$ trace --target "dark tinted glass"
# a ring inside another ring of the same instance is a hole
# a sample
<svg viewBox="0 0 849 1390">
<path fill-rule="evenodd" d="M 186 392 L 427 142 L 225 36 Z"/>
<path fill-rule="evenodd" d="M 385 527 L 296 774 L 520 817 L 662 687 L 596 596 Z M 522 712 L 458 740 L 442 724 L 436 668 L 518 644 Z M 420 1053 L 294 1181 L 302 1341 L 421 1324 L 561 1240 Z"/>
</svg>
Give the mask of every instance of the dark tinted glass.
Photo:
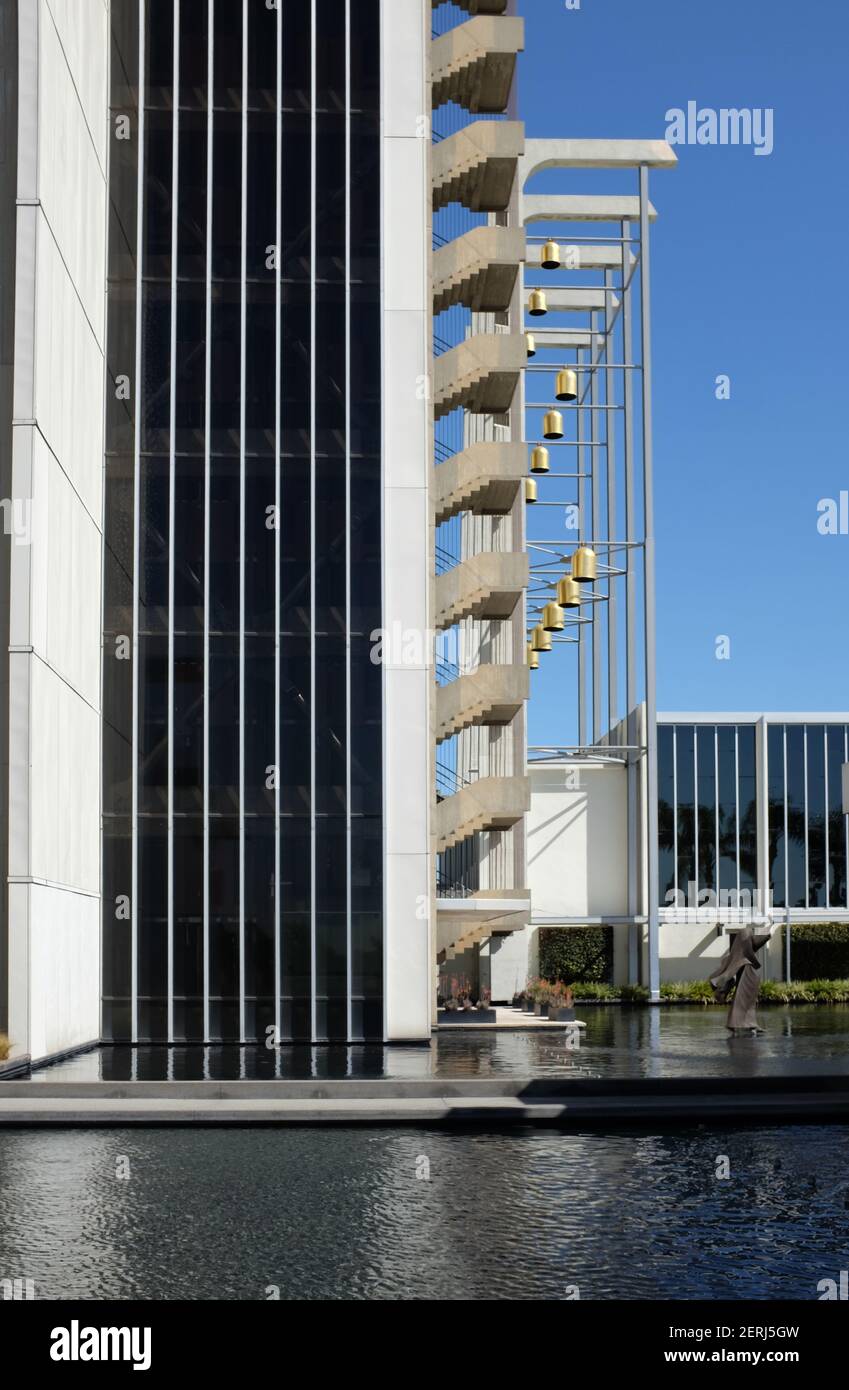
<svg viewBox="0 0 849 1390">
<path fill-rule="evenodd" d="M 716 889 L 716 762 L 715 728 L 710 726 L 697 729 L 698 779 L 698 843 L 699 865 L 699 889 Z"/>
<path fill-rule="evenodd" d="M 842 794 L 842 766 L 847 761 L 845 731 L 844 726 L 828 726 L 828 812 L 829 902 L 830 906 L 846 908 L 847 904 L 847 858 L 846 854 L 847 836 L 847 821 L 843 813 Z"/>
<path fill-rule="evenodd" d="M 827 875 L 826 852 L 825 730 L 823 726 L 809 725 L 807 729 L 807 795 L 808 819 L 808 906 L 813 907 L 824 907 L 826 903 L 826 879 Z"/>
<path fill-rule="evenodd" d="M 678 726 L 676 731 L 678 860 L 678 891 L 687 897 L 688 902 L 693 893 L 690 885 L 696 883 L 695 808 L 695 729 L 691 726 Z"/>
<path fill-rule="evenodd" d="M 758 835 L 757 830 L 756 732 L 754 726 L 739 726 L 738 733 L 739 811 L 740 819 L 740 889 L 753 895 L 756 891 L 758 881 L 757 862 Z"/>
<path fill-rule="evenodd" d="M 670 726 L 659 726 L 658 731 L 658 778 L 659 794 L 658 817 L 659 853 L 659 900 L 661 906 L 674 906 L 675 876 L 675 819 L 674 756 L 674 729 Z"/>
<path fill-rule="evenodd" d="M 786 730 L 787 786 L 787 822 L 788 844 L 787 848 L 788 902 L 791 907 L 807 907 L 805 798 L 805 772 L 804 727 L 789 725 Z"/>
<path fill-rule="evenodd" d="M 737 785 L 736 762 L 736 731 L 734 727 L 720 726 L 717 731 L 719 780 L 718 785 L 719 822 L 718 827 L 719 849 L 719 891 L 737 891 Z"/>
<path fill-rule="evenodd" d="M 775 907 L 787 906 L 785 857 L 786 849 L 785 826 L 785 790 L 784 727 L 779 725 L 771 725 L 768 730 L 768 798 L 770 886 Z"/>
</svg>

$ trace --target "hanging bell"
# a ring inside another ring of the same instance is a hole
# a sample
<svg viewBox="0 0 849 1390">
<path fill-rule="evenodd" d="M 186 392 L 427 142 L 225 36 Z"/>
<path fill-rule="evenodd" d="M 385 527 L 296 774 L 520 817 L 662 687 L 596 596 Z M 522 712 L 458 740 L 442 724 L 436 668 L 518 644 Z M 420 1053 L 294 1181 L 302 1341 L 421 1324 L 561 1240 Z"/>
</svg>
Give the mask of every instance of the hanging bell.
<svg viewBox="0 0 849 1390">
<path fill-rule="evenodd" d="M 543 446 L 536 446 L 532 452 L 530 469 L 533 474 L 547 474 L 550 470 L 550 459 L 549 450 Z"/>
<path fill-rule="evenodd" d="M 531 644 L 534 652 L 550 652 L 552 649 L 552 640 L 550 634 L 546 632 L 542 625 L 538 625 L 533 631 Z"/>
<path fill-rule="evenodd" d="M 568 609 L 575 609 L 581 606 L 582 596 L 580 586 L 571 575 L 566 575 L 558 582 L 557 601 L 561 608 Z"/>
<path fill-rule="evenodd" d="M 535 479 L 528 477 L 525 481 L 525 500 L 527 504 L 532 504 L 537 502 L 537 484 Z"/>
<path fill-rule="evenodd" d="M 527 648 L 527 665 L 531 670 L 535 670 L 539 669 L 540 662 L 538 653 L 534 649 L 532 643 L 529 642 Z"/>
<path fill-rule="evenodd" d="M 583 545 L 572 555 L 572 574 L 577 583 L 592 583 L 596 581 L 598 576 L 598 563 L 596 554 L 591 547 Z"/>
<path fill-rule="evenodd" d="M 525 334 L 527 357 L 530 359 L 536 356 L 536 348 L 534 335 L 530 333 Z"/>
<path fill-rule="evenodd" d="M 529 301 L 528 309 L 529 315 L 537 317 L 547 315 L 547 302 L 545 292 L 540 290 L 536 290 L 531 293 Z"/>
<path fill-rule="evenodd" d="M 556 270 L 561 268 L 561 260 L 560 249 L 558 243 L 554 241 L 548 241 L 543 248 L 541 256 L 541 264 L 543 269 L 548 270 Z"/>
<path fill-rule="evenodd" d="M 543 435 L 546 440 L 561 440 L 563 437 L 563 419 L 561 413 L 557 410 L 546 413 L 543 424 Z"/>
<path fill-rule="evenodd" d="M 555 398 L 560 402 L 572 402 L 576 400 L 578 395 L 578 383 L 576 373 L 571 369 L 564 369 L 557 374 Z"/>
<path fill-rule="evenodd" d="M 551 602 L 545 606 L 542 618 L 542 625 L 546 632 L 551 633 L 560 632 L 564 630 L 565 623 L 563 610 L 557 603 Z"/>
</svg>

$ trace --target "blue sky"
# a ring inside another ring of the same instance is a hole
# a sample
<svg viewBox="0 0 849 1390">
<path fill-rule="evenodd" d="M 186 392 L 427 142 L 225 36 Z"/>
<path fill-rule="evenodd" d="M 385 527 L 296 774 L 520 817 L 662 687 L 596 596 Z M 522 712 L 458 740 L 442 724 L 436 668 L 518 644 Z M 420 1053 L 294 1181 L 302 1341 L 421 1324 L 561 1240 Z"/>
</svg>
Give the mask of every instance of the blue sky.
<svg viewBox="0 0 849 1390">
<path fill-rule="evenodd" d="M 696 100 L 701 107 L 774 108 L 775 148 L 770 157 L 756 157 L 751 148 L 680 146 L 678 169 L 652 175 L 652 199 L 659 211 L 652 246 L 658 629 L 658 702 L 661 709 L 849 710 L 849 535 L 820 535 L 817 502 L 849 489 L 849 5 L 836 0 L 581 0 L 581 10 L 568 10 L 562 0 L 521 0 L 527 47 L 520 66 L 520 108 L 529 136 L 662 138 L 667 110 Z M 548 680 L 531 707 L 531 742 L 550 742 L 559 737 L 555 693 Z M 714 642 L 721 633 L 731 638 L 731 660 L 717 661 Z M 731 401 L 715 400 L 716 376 L 731 376 Z M 604 191 L 597 173 L 583 191 Z"/>
</svg>

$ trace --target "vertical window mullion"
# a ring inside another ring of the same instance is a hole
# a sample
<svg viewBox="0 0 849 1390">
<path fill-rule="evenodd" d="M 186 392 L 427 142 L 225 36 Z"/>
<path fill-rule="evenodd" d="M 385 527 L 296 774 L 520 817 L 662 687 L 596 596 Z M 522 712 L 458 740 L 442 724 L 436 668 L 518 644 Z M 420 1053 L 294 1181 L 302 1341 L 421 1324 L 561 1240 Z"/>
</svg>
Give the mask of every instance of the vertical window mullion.
<svg viewBox="0 0 849 1390">
<path fill-rule="evenodd" d="M 139 848 L 138 825 L 139 785 L 139 701 L 140 659 L 139 627 L 140 609 L 141 450 L 141 404 L 143 385 L 142 350 L 143 341 L 142 328 L 144 239 L 144 158 L 146 71 L 146 0 L 140 0 L 139 11 L 138 161 L 136 261 L 136 348 L 134 442 L 134 508 L 133 639 L 132 740 L 131 957 L 131 1041 L 138 1042 L 139 881 L 138 866 Z"/>
<path fill-rule="evenodd" d="M 736 902 L 740 902 L 741 881 L 740 834 L 741 810 L 739 756 L 739 726 L 735 725 L 735 809 L 735 838 Z"/>
<path fill-rule="evenodd" d="M 248 0 L 243 0 L 242 19 L 242 49 L 241 216 L 240 282 L 240 469 L 239 642 L 239 937 L 239 1031 L 241 1043 L 246 1041 L 245 961 L 246 949 L 245 891 L 245 570 L 246 534 L 245 522 L 246 500 L 246 348 L 247 326 L 247 230 L 248 160 Z"/>
<path fill-rule="evenodd" d="M 693 824 L 694 846 L 693 855 L 696 901 L 694 905 L 698 909 L 701 883 L 699 824 L 699 772 L 698 739 L 699 725 L 695 724 L 693 735 Z"/>
<path fill-rule="evenodd" d="M 830 879 L 831 875 L 830 854 L 830 843 L 829 824 L 830 820 L 829 761 L 829 727 L 827 723 L 823 725 L 824 792 L 824 879 L 825 901 L 826 908 L 830 906 L 831 890 Z"/>
<path fill-rule="evenodd" d="M 352 790 L 351 761 L 352 752 L 351 703 L 352 694 L 351 671 L 351 631 L 352 627 L 351 588 L 351 9 L 350 0 L 345 0 L 345 289 L 345 430 L 346 434 L 345 489 L 346 577 L 345 616 L 346 652 L 346 952 L 347 959 L 346 1004 L 346 1024 L 348 1040 L 353 1037 L 352 901 L 352 821 L 351 812 Z"/>
<path fill-rule="evenodd" d="M 721 884 L 720 855 L 720 782 L 719 759 L 719 728 L 715 725 L 714 730 L 714 829 L 715 851 L 714 888 L 716 896 L 716 906 L 718 911 L 720 902 Z"/>
<path fill-rule="evenodd" d="M 208 0 L 207 125 L 206 253 L 205 318 L 206 328 L 205 361 L 204 556 L 204 677 L 203 756 L 204 775 L 203 792 L 203 979 L 204 1003 L 203 1030 L 205 1042 L 211 1040 L 210 995 L 210 794 L 210 606 L 211 534 L 211 448 L 212 298 L 213 184 L 215 0 Z"/>
<path fill-rule="evenodd" d="M 275 603 L 274 638 L 275 689 L 274 700 L 275 716 L 275 751 L 274 948 L 274 1003 L 275 1037 L 278 1042 L 282 1034 L 281 1000 L 282 986 L 281 895 L 281 690 L 280 665 L 282 652 L 281 635 L 281 565 L 282 559 L 281 530 L 282 526 L 281 507 L 282 402 L 281 398 L 282 344 L 282 171 L 283 104 L 282 6 L 278 6 L 276 21 L 277 70 L 276 75 L 276 150 L 275 239 L 276 261 L 275 284 Z"/>
<path fill-rule="evenodd" d="M 849 816 L 844 816 L 844 847 L 845 857 L 844 861 L 843 890 L 844 901 L 843 906 L 849 908 Z M 844 746 L 843 763 L 849 762 L 849 726 L 844 726 Z"/>
<path fill-rule="evenodd" d="M 674 900 L 676 907 L 680 905 L 678 895 L 679 890 L 678 867 L 678 780 L 677 757 L 677 726 L 673 726 L 673 836 L 674 862 L 674 884 L 675 896 Z"/>
<path fill-rule="evenodd" d="M 171 283 L 169 438 L 169 532 L 168 555 L 168 626 L 167 799 L 167 1034 L 169 1043 L 174 1042 L 174 798 L 175 606 L 175 549 L 177 331 L 178 301 L 178 252 L 180 49 L 180 0 L 174 0 L 172 131 Z"/>
<path fill-rule="evenodd" d="M 310 215 L 310 553 L 312 578 L 310 595 L 311 745 L 310 762 L 310 949 L 311 995 L 311 1041 L 317 1041 L 317 1009 L 316 988 L 317 966 L 316 867 L 316 667 L 316 530 L 315 517 L 316 495 L 316 262 L 317 240 L 316 216 L 317 188 L 317 27 L 316 0 L 311 0 L 311 62 Z"/>
<path fill-rule="evenodd" d="M 804 836 L 805 858 L 805 904 L 806 910 L 810 905 L 810 865 L 809 842 L 808 771 L 808 725 L 803 725 L 803 758 L 804 780 Z"/>
<path fill-rule="evenodd" d="M 787 728 L 784 724 L 783 734 L 784 765 L 783 769 L 784 799 L 784 863 L 785 885 L 785 907 L 789 918 L 790 902 L 789 863 L 789 826 L 788 803 L 788 761 Z"/>
</svg>

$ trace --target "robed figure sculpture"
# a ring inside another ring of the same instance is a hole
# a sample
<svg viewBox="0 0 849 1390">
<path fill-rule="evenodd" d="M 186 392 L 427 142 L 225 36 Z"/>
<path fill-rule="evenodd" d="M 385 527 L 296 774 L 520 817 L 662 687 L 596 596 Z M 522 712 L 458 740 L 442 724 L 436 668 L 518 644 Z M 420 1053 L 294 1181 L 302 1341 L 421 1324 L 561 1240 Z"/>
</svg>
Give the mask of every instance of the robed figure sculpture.
<svg viewBox="0 0 849 1390">
<path fill-rule="evenodd" d="M 763 1031 L 757 1023 L 756 1008 L 760 985 L 760 962 L 756 953 L 770 940 L 771 930 L 758 933 L 750 925 L 733 935 L 730 948 L 722 960 L 718 972 L 709 980 L 718 1003 L 725 1003 L 732 987 L 737 983 L 726 1021 L 727 1028 L 732 1031 Z"/>
</svg>

